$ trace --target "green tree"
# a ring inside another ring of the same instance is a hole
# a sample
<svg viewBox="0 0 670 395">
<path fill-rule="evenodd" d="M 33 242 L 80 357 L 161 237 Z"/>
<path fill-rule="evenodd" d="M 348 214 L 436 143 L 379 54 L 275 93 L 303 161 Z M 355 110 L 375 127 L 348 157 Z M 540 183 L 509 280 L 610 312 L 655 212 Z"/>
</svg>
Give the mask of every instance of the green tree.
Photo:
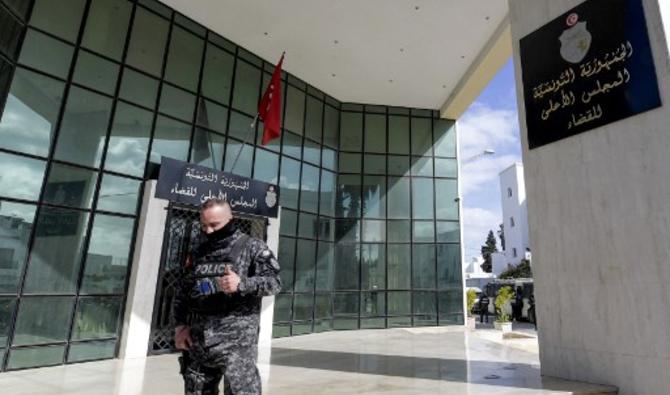
<svg viewBox="0 0 670 395">
<path fill-rule="evenodd" d="M 518 278 L 532 278 L 532 272 L 529 260 L 523 259 L 517 266 L 511 267 L 500 274 L 499 278 L 503 279 Z"/>
<path fill-rule="evenodd" d="M 490 273 L 492 270 L 492 259 L 491 254 L 498 251 L 497 246 L 497 242 L 494 234 L 492 230 L 490 230 L 484 245 L 481 248 L 481 252 L 484 262 L 481 266 L 484 272 Z"/>
</svg>

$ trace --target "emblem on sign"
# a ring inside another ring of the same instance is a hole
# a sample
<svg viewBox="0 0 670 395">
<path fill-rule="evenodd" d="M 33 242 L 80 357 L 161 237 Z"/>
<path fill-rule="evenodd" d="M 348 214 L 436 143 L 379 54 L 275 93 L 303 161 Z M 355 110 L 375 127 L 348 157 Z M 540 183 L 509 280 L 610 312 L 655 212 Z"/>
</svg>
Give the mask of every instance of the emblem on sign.
<svg viewBox="0 0 670 395">
<path fill-rule="evenodd" d="M 566 21 L 567 25 L 571 26 L 563 32 L 559 38 L 561 44 L 560 53 L 562 58 L 567 61 L 574 64 L 581 62 L 586 56 L 590 48 L 592 40 L 592 35 L 587 29 L 587 25 L 585 21 L 578 22 L 578 18 L 577 14 L 571 14 Z"/>
<path fill-rule="evenodd" d="M 272 208 L 277 204 L 277 194 L 276 194 L 274 186 L 269 186 L 269 187 L 266 193 L 265 200 L 267 207 Z"/>
</svg>

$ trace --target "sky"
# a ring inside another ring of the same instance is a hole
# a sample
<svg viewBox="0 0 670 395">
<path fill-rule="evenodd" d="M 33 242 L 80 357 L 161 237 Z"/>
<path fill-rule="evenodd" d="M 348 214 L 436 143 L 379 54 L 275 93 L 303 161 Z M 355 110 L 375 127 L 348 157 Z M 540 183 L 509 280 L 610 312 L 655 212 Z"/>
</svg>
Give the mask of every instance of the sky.
<svg viewBox="0 0 670 395">
<path fill-rule="evenodd" d="M 513 64 L 511 58 L 491 81 L 478 97 L 457 122 L 461 163 L 461 185 L 464 256 L 465 262 L 470 262 L 472 258 L 479 255 L 489 230 L 497 231 L 502 220 L 499 173 L 516 162 L 521 162 L 521 151 Z M 487 155 L 468 162 L 468 160 L 486 149 L 495 149 L 495 155 Z M 500 240 L 497 246 L 500 250 Z"/>
</svg>

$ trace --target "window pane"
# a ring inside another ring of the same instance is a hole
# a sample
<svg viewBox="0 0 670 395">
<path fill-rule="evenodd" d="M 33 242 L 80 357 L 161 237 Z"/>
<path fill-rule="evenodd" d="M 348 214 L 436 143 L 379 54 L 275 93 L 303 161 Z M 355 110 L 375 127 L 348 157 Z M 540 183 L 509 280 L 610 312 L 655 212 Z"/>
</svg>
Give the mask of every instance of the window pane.
<svg viewBox="0 0 670 395">
<path fill-rule="evenodd" d="M 451 177 L 456 178 L 458 174 L 457 159 L 449 159 L 435 158 L 435 177 Z"/>
<path fill-rule="evenodd" d="M 386 153 L 386 115 L 374 115 L 366 114 L 365 119 L 365 152 L 371 152 Z"/>
<path fill-rule="evenodd" d="M 0 273 L 2 273 L 0 284 L 0 293 L 14 293 L 18 286 L 21 273 L 26 257 L 30 234 L 33 224 L 36 206 L 3 201 L 0 207 L 0 231 L 2 235 L 0 243 Z M 2 313 L 0 305 L 0 347 L 3 347 Z"/>
<path fill-rule="evenodd" d="M 71 344 L 68 354 L 68 362 L 77 362 L 98 359 L 109 358 L 113 358 L 115 353 L 116 343 L 115 339 L 108 341 L 96 341 L 81 343 L 75 343 Z"/>
<path fill-rule="evenodd" d="M 297 89 L 290 85 L 287 85 L 286 108 L 284 122 L 284 127 L 298 134 L 303 134 L 303 127 L 305 108 L 305 93 Z"/>
<path fill-rule="evenodd" d="M 433 244 L 414 244 L 412 252 L 413 267 L 412 283 L 414 289 L 421 288 L 435 289 L 436 285 L 435 248 Z"/>
<path fill-rule="evenodd" d="M 364 172 L 367 174 L 375 174 L 386 175 L 386 156 L 382 155 L 364 155 Z"/>
<path fill-rule="evenodd" d="M 198 112 L 196 118 L 196 124 L 215 131 L 225 134 L 226 132 L 228 116 L 228 109 L 213 102 L 200 98 L 198 102 Z"/>
<path fill-rule="evenodd" d="M 307 139 L 304 139 L 303 154 L 304 161 L 309 162 L 318 166 L 320 165 L 321 146 Z"/>
<path fill-rule="evenodd" d="M 299 213 L 299 237 L 315 239 L 317 238 L 317 216 L 315 215 L 304 213 Z"/>
<path fill-rule="evenodd" d="M 428 156 L 432 155 L 431 149 L 432 145 L 431 120 L 426 118 L 411 118 L 411 151 L 413 155 Z"/>
<path fill-rule="evenodd" d="M 281 266 L 282 292 L 292 292 L 293 288 L 293 282 L 295 266 L 295 246 L 296 244 L 295 239 L 284 237 L 279 237 L 278 254 L 278 259 Z M 282 211 L 282 222 L 284 219 Z"/>
<path fill-rule="evenodd" d="M 435 142 L 434 144 L 435 156 L 439 156 L 455 158 L 456 156 L 456 133 L 455 122 L 450 120 L 439 119 L 434 122 L 434 136 Z"/>
<path fill-rule="evenodd" d="M 55 345 L 57 346 L 51 346 L 30 348 L 16 349 L 11 350 L 7 369 L 18 369 L 31 367 L 55 365 L 62 363 L 64 351 L 64 346 Z"/>
<path fill-rule="evenodd" d="M 319 217 L 319 235 L 318 237 L 322 240 L 334 241 L 335 231 L 335 220 L 331 218 L 325 217 Z"/>
<path fill-rule="evenodd" d="M 341 115 L 340 142 L 340 149 L 347 151 L 356 151 L 360 152 L 362 150 L 363 118 L 361 113 L 342 112 Z"/>
<path fill-rule="evenodd" d="M 295 295 L 294 304 L 294 320 L 312 320 L 313 310 L 314 297 L 311 293 L 307 295 Z M 297 325 L 293 325 L 293 334 L 299 334 L 296 330 Z M 309 329 L 307 328 L 302 328 L 302 330 Z"/>
<path fill-rule="evenodd" d="M 104 167 L 109 170 L 115 171 L 124 174 L 132 175 L 141 177 L 144 173 L 145 162 L 147 153 L 153 116 L 151 112 L 118 101 L 107 150 L 107 154 Z"/>
<path fill-rule="evenodd" d="M 413 242 L 435 242 L 434 221 L 414 221 L 413 226 L 414 224 Z"/>
<path fill-rule="evenodd" d="M 291 321 L 292 303 L 293 295 L 286 295 L 280 294 L 275 297 L 274 312 L 273 322 Z"/>
<path fill-rule="evenodd" d="M 436 216 L 438 219 L 457 220 L 459 219 L 458 212 L 458 185 L 457 180 L 444 180 L 436 179 L 435 182 L 436 210 Z"/>
<path fill-rule="evenodd" d="M 386 177 L 380 176 L 365 176 L 363 180 L 362 194 L 363 204 L 363 218 L 386 218 Z"/>
<path fill-rule="evenodd" d="M 356 218 L 360 217 L 361 209 L 361 181 L 360 176 L 344 175 L 338 176 L 338 186 L 336 206 L 336 216 L 342 218 Z"/>
<path fill-rule="evenodd" d="M 362 237 L 362 241 L 367 242 L 384 242 L 386 239 L 386 230 L 385 228 L 386 222 L 382 220 L 363 220 Z"/>
<path fill-rule="evenodd" d="M 463 295 L 462 288 L 460 288 L 438 293 L 439 303 L 439 309 L 440 325 L 463 325 Z"/>
<path fill-rule="evenodd" d="M 45 170 L 46 162 L 44 161 L 7 154 L 0 152 L 0 174 L 3 174 L 0 178 L 0 195 L 12 198 L 31 200 L 36 201 L 38 198 Z"/>
<path fill-rule="evenodd" d="M 437 241 L 442 242 L 454 242 L 458 243 L 460 240 L 460 228 L 458 222 L 449 222 L 437 221 Z"/>
<path fill-rule="evenodd" d="M 326 105 L 325 108 L 324 133 L 324 144 L 334 148 L 338 146 L 339 115 L 339 111 L 330 106 Z"/>
<path fill-rule="evenodd" d="M 45 202 L 57 205 L 88 209 L 92 206 L 92 201 L 96 186 L 98 173 L 90 170 L 68 165 L 53 163 L 45 186 L 44 197 Z"/>
<path fill-rule="evenodd" d="M 284 207 L 297 209 L 298 199 L 298 193 L 300 182 L 300 162 L 283 156 L 281 163 L 280 188 L 281 186 L 280 205 Z"/>
<path fill-rule="evenodd" d="M 339 171 L 343 173 L 350 173 L 361 174 L 361 154 L 353 153 L 349 153 L 341 152 L 339 155 Z"/>
<path fill-rule="evenodd" d="M 410 164 L 410 157 L 406 156 L 398 156 L 388 155 L 388 174 L 392 175 L 405 176 L 409 176 Z"/>
<path fill-rule="evenodd" d="M 407 315 L 411 314 L 411 301 L 410 292 L 388 292 L 388 315 Z"/>
<path fill-rule="evenodd" d="M 24 0 L 2 0 L 2 2 L 10 8 L 14 10 L 21 18 L 26 19 L 31 3 Z"/>
<path fill-rule="evenodd" d="M 412 157 L 412 175 L 416 176 L 420 176 L 433 177 L 433 158 L 417 157 Z"/>
<path fill-rule="evenodd" d="M 78 57 L 73 78 L 73 81 L 86 86 L 103 92 L 114 96 L 119 70 L 119 65 L 92 54 L 86 51 L 80 51 Z"/>
<path fill-rule="evenodd" d="M 335 173 L 330 172 L 322 169 L 321 175 L 320 196 L 320 212 L 325 215 L 331 216 L 335 215 L 336 181 Z"/>
<path fill-rule="evenodd" d="M 19 48 L 20 40 L 23 35 L 24 25 L 4 7 L 0 7 L 0 52 L 6 55 L 9 60 L 16 61 L 17 51 Z M 4 354 L 0 351 L 0 358 Z"/>
<path fill-rule="evenodd" d="M 277 154 L 261 149 L 257 149 L 256 153 L 254 169 L 254 179 L 277 185 L 278 179 L 279 157 Z"/>
<path fill-rule="evenodd" d="M 387 226 L 388 238 L 388 242 L 409 242 L 411 233 L 410 228 L 410 221 L 396 220 L 388 221 Z"/>
<path fill-rule="evenodd" d="M 155 79 L 127 68 L 124 68 L 123 78 L 120 91 L 120 97 L 136 104 L 144 106 L 151 109 L 155 109 L 159 82 Z"/>
<path fill-rule="evenodd" d="M 168 19 L 170 19 L 172 15 L 172 10 L 158 0 L 138 0 L 138 3 L 141 4 Z"/>
<path fill-rule="evenodd" d="M 132 34 L 128 50 L 126 61 L 129 64 L 156 76 L 160 76 L 161 72 L 169 25 L 168 21 L 140 7 L 137 7 L 132 30 Z"/>
<path fill-rule="evenodd" d="M 359 297 L 358 293 L 334 293 L 333 305 L 334 315 L 337 316 L 358 316 L 359 310 Z"/>
<path fill-rule="evenodd" d="M 175 26 L 172 31 L 165 75 L 165 79 L 175 84 L 195 92 L 198 86 L 198 80 L 204 45 L 203 39 L 179 27 Z"/>
<path fill-rule="evenodd" d="M 10 149 L 36 155 L 47 156 L 63 97 L 64 84 L 55 80 L 21 68 L 17 68 L 5 105 L 4 112 L 0 121 L 0 146 Z"/>
<path fill-rule="evenodd" d="M 227 105 L 229 104 L 232 78 L 234 63 L 234 56 L 220 49 L 214 45 L 208 43 L 202 79 L 202 94 L 207 97 Z"/>
<path fill-rule="evenodd" d="M 302 137 L 292 133 L 288 132 L 284 132 L 283 140 L 282 153 L 299 159 L 301 158 L 302 148 Z"/>
<path fill-rule="evenodd" d="M 71 338 L 75 340 L 103 338 L 116 337 L 121 309 L 121 297 L 95 297 L 91 298 L 80 298 L 74 320 L 73 330 Z"/>
<path fill-rule="evenodd" d="M 55 152 L 55 158 L 62 160 L 93 167 L 99 166 L 110 117 L 112 100 L 101 95 L 76 87 L 72 87 L 69 94 Z"/>
<path fill-rule="evenodd" d="M 412 187 L 413 217 L 416 219 L 432 219 L 434 215 L 433 198 L 433 179 L 420 179 L 416 178 L 412 180 L 413 188 Z M 437 195 L 440 196 L 440 200 L 444 198 L 443 195 Z"/>
<path fill-rule="evenodd" d="M 409 154 L 409 118 L 401 116 L 389 116 L 389 153 L 402 154 Z"/>
<path fill-rule="evenodd" d="M 448 288 L 454 286 L 460 287 L 462 283 L 461 275 L 460 252 L 460 248 L 459 244 L 437 244 L 437 253 L 438 287 L 442 289 Z"/>
<path fill-rule="evenodd" d="M 194 133 L 191 156 L 191 163 L 195 163 L 207 167 L 215 169 L 221 169 L 224 154 L 225 140 L 224 136 L 209 132 L 203 129 L 196 128 Z"/>
<path fill-rule="evenodd" d="M 316 242 L 314 241 L 298 239 L 297 252 L 295 282 L 295 292 L 312 292 L 314 287 L 315 262 L 316 252 Z"/>
<path fill-rule="evenodd" d="M 386 297 L 385 292 L 361 292 L 361 316 L 365 317 L 386 316 L 385 297 Z M 385 328 L 384 318 L 380 320 L 361 320 L 361 328 Z"/>
<path fill-rule="evenodd" d="M 333 310 L 332 301 L 332 295 L 328 294 L 317 294 L 315 300 L 315 309 L 314 307 L 315 318 L 318 319 L 331 318 L 333 315 L 332 308 Z"/>
<path fill-rule="evenodd" d="M 129 253 L 132 240 L 132 235 L 134 220 L 130 218 L 115 217 L 101 214 L 96 214 L 86 257 L 84 276 L 82 284 L 82 292 L 91 293 L 123 293 L 124 289 L 127 267 L 129 263 Z"/>
<path fill-rule="evenodd" d="M 245 177 L 250 177 L 252 168 L 254 146 L 247 144 L 244 145 L 236 140 L 228 139 L 226 149 L 226 153 L 224 171 L 233 173 Z M 238 158 L 234 168 L 233 167 L 236 158 Z M 282 190 L 282 195 L 284 194 L 284 190 Z"/>
<path fill-rule="evenodd" d="M 323 102 L 308 95 L 307 97 L 305 127 L 305 136 L 317 142 L 321 142 L 323 111 Z"/>
<path fill-rule="evenodd" d="M 69 41 L 74 42 L 77 37 L 86 0 L 60 0 L 56 2 L 52 0 L 36 0 L 33 6 L 32 12 L 30 20 L 30 24 Z"/>
<path fill-rule="evenodd" d="M 329 291 L 333 289 L 334 272 L 335 262 L 335 248 L 333 243 L 319 242 L 318 247 L 317 269 L 316 276 L 316 291 Z M 325 317 L 317 317 L 320 318 L 327 318 Z"/>
<path fill-rule="evenodd" d="M 389 182 L 387 198 L 388 210 L 388 218 L 410 218 L 410 182 L 409 178 L 399 178 L 389 177 Z"/>
<path fill-rule="evenodd" d="M 305 164 L 303 166 L 303 171 L 301 183 L 301 196 L 300 198 L 301 202 L 300 209 L 302 210 L 316 213 L 318 208 L 319 186 L 319 168 Z"/>
<path fill-rule="evenodd" d="M 64 341 L 67 339 L 68 330 L 74 297 L 23 297 L 20 302 L 13 342 L 13 346 L 55 342 Z"/>
<path fill-rule="evenodd" d="M 187 161 L 188 150 L 190 141 L 191 127 L 190 125 L 164 117 L 158 115 L 154 136 L 150 160 L 155 163 L 160 163 L 162 156 L 184 161 Z"/>
<path fill-rule="evenodd" d="M 103 176 L 97 203 L 97 209 L 102 210 L 135 215 L 137 209 L 137 205 L 139 197 L 140 181 L 128 178 L 115 176 L 110 174 L 104 174 Z"/>
<path fill-rule="evenodd" d="M 123 0 L 96 0 L 91 3 L 89 12 L 87 17 L 86 28 L 83 39 L 82 45 L 97 52 L 117 60 L 121 59 L 127 33 L 132 6 L 130 2 Z"/>
<path fill-rule="evenodd" d="M 413 292 L 413 305 L 415 315 L 419 314 L 435 316 L 437 313 L 436 298 L 436 294 L 433 292 Z M 415 323 L 418 321 L 415 317 Z M 427 317 L 420 319 L 427 319 Z"/>
<path fill-rule="evenodd" d="M 410 289 L 410 282 L 411 278 L 410 267 L 410 245 L 406 244 L 389 244 L 387 253 L 388 271 L 388 289 Z"/>
<path fill-rule="evenodd" d="M 234 89 L 233 102 L 232 104 L 234 108 L 250 114 L 256 114 L 259 100 L 259 93 L 261 73 L 259 69 L 243 61 L 238 61 L 236 68 Z"/>
<path fill-rule="evenodd" d="M 281 213 L 280 230 L 280 235 L 296 236 L 297 222 L 297 212 L 292 210 L 282 209 Z"/>
<path fill-rule="evenodd" d="M 0 297 L 0 349 L 6 347 L 8 339 L 10 327 L 16 303 L 14 297 Z M 0 355 L 3 355 L 1 351 Z"/>
<path fill-rule="evenodd" d="M 42 207 L 37 220 L 34 243 L 32 248 L 25 286 L 25 292 L 29 293 L 46 292 L 74 292 L 76 285 L 89 216 L 87 213 L 71 210 L 47 207 Z"/>
<path fill-rule="evenodd" d="M 67 78 L 74 49 L 73 47 L 32 29 L 28 29 L 23 44 L 19 58 L 19 62 L 44 72 L 63 78 Z"/>
<path fill-rule="evenodd" d="M 193 120 L 195 105 L 195 96 L 181 89 L 164 84 L 162 89 L 159 110 L 161 112 L 189 122 Z"/>
<path fill-rule="evenodd" d="M 340 289 L 355 290 L 359 289 L 359 270 L 360 248 L 359 244 L 349 244 L 339 243 L 335 245 L 335 260 L 334 281 L 335 289 Z M 358 308 L 358 303 L 355 303 L 353 312 L 357 312 Z"/>
<path fill-rule="evenodd" d="M 253 118 L 235 111 L 230 111 L 230 123 L 228 132 L 229 136 L 234 137 L 242 141 L 252 142 L 255 130 L 250 127 L 253 121 Z"/>
<path fill-rule="evenodd" d="M 362 252 L 361 263 L 361 272 L 362 280 L 361 289 L 378 290 L 386 289 L 386 269 L 385 248 L 385 244 L 363 244 L 361 247 Z"/>
</svg>

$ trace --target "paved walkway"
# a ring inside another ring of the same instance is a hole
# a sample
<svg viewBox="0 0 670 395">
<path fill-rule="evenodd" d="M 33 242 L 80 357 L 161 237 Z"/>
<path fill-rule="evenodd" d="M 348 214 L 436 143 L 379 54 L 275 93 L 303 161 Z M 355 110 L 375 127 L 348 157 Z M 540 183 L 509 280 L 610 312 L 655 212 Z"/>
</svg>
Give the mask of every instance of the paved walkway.
<svg viewBox="0 0 670 395">
<path fill-rule="evenodd" d="M 540 377 L 536 338 L 502 340 L 500 333 L 489 329 L 479 329 L 471 333 L 459 328 L 440 327 L 329 332 L 274 340 L 271 352 L 263 354 L 259 366 L 264 379 L 265 394 L 275 395 L 352 394 L 497 394 L 501 395 L 550 394 L 615 394 L 611 388 Z M 182 393 L 181 379 L 177 374 L 176 355 L 168 355 L 128 361 L 113 360 L 5 373 L 0 374 L 0 386 L 3 394 L 28 395 L 94 394 L 99 395 L 165 395 Z"/>
</svg>

